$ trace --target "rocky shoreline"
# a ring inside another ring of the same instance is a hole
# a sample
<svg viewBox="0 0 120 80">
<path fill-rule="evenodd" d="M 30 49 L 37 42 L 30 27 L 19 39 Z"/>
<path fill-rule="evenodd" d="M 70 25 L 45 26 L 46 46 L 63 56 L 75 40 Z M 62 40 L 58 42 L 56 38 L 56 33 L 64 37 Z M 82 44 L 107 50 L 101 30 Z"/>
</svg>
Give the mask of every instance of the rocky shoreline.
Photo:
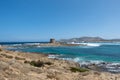
<svg viewBox="0 0 120 80">
<path fill-rule="evenodd" d="M 120 80 L 120 74 L 114 74 L 107 72 L 101 72 L 88 69 L 86 69 L 80 68 L 79 64 L 71 61 L 62 60 L 54 59 L 49 59 L 46 55 L 33 53 L 28 53 L 13 51 L 3 50 L 5 49 L 0 48 L 0 80 L 89 80 Z"/>
</svg>

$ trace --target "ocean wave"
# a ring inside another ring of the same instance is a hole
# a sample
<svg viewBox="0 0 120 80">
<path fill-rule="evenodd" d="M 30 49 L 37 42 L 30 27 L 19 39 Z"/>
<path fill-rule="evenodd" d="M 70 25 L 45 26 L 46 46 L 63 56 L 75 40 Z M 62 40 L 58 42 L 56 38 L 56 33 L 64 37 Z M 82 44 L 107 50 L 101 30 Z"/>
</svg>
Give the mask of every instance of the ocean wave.
<svg viewBox="0 0 120 80">
<path fill-rule="evenodd" d="M 38 48 L 42 46 L 37 46 Z"/>
<path fill-rule="evenodd" d="M 120 43 L 116 42 L 112 42 L 114 43 L 98 43 L 101 45 L 120 45 Z"/>
<path fill-rule="evenodd" d="M 94 43 L 80 43 L 87 46 L 98 47 L 100 46 L 100 44 Z"/>
<path fill-rule="evenodd" d="M 54 55 L 48 55 L 48 58 L 56 58 L 56 56 Z"/>
<path fill-rule="evenodd" d="M 97 47 L 104 46 L 115 45 L 113 46 L 120 45 L 120 43 L 114 43 L 116 42 L 112 43 L 79 43 L 83 45 L 85 45 L 80 47 L 86 48 Z"/>
<path fill-rule="evenodd" d="M 24 43 L 24 45 L 29 45 L 27 46 L 32 45 L 38 45 L 38 46 L 42 43 Z"/>
<path fill-rule="evenodd" d="M 53 55 L 55 54 L 50 54 L 49 53 L 48 58 L 54 58 L 52 59 L 56 58 L 60 59 L 59 56 L 61 55 L 55 55 L 57 54 Z"/>
<path fill-rule="evenodd" d="M 105 66 L 106 68 L 109 72 L 120 73 L 120 63 L 110 63 Z"/>
<path fill-rule="evenodd" d="M 79 62 L 85 60 L 83 58 L 77 57 L 75 58 L 73 58 L 74 63 L 75 62 Z"/>
<path fill-rule="evenodd" d="M 6 46 L 14 46 L 16 47 L 17 46 L 22 46 L 22 44 L 13 44 L 9 45 Z"/>
<path fill-rule="evenodd" d="M 101 45 L 97 43 L 78 43 L 72 42 L 67 44 L 76 44 L 88 46 L 91 46 L 96 47 Z"/>
<path fill-rule="evenodd" d="M 120 73 L 120 63 L 111 62 L 110 64 L 110 62 L 106 62 L 101 60 L 85 60 L 85 59 L 80 57 L 72 58 L 65 58 L 59 57 L 62 55 L 49 55 L 48 58 L 57 58 L 58 59 L 71 61 L 78 62 L 79 63 L 81 67 L 85 67 L 88 66 L 86 67 L 93 66 L 98 67 L 100 69 L 104 71 L 106 71 L 114 73 Z"/>
<path fill-rule="evenodd" d="M 99 43 L 80 43 L 79 47 L 82 48 L 89 48 L 100 47 L 102 45 Z"/>
<path fill-rule="evenodd" d="M 105 62 L 101 60 L 86 60 L 85 58 L 81 57 L 70 58 L 68 57 L 60 57 L 64 55 L 50 55 L 52 54 L 48 55 L 48 58 L 56 58 L 64 60 L 72 61 L 77 62 L 81 65 L 86 65 L 95 64 L 97 64 L 95 65 L 100 64 Z"/>
</svg>

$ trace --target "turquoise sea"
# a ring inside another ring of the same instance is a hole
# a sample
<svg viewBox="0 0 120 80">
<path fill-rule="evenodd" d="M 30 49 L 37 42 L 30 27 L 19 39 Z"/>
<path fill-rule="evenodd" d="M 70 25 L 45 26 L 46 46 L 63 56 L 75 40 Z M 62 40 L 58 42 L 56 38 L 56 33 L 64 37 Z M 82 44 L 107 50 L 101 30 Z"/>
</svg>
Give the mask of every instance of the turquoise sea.
<svg viewBox="0 0 120 80">
<path fill-rule="evenodd" d="M 120 72 L 120 43 L 89 43 L 89 45 L 85 46 L 81 46 L 65 47 L 48 47 L 34 46 L 30 47 L 28 46 L 24 46 L 27 44 L 16 44 L 10 45 L 8 46 L 12 46 L 7 49 L 11 50 L 15 50 L 19 51 L 28 52 L 41 53 L 50 55 L 47 57 L 52 58 L 56 58 L 66 60 L 74 61 L 80 63 L 80 66 L 90 65 L 93 64 L 103 68 L 108 71 L 111 72 Z"/>
</svg>

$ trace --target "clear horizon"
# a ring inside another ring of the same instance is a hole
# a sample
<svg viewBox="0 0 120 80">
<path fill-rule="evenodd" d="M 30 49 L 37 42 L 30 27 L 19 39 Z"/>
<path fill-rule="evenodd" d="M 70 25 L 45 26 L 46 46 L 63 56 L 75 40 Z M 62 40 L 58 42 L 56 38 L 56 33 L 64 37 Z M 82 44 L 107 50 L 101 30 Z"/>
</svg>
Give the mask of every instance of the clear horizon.
<svg viewBox="0 0 120 80">
<path fill-rule="evenodd" d="M 119 24 L 120 18 L 120 0 L 58 0 L 10 0 L 1 0 L 0 3 L 0 30 L 1 28 L 0 35 L 0 42 L 13 41 L 49 41 L 50 38 L 54 38 L 58 40 L 61 39 L 76 38 L 85 36 L 96 37 L 96 36 L 101 37 L 107 39 L 120 38 L 120 22 Z"/>
</svg>

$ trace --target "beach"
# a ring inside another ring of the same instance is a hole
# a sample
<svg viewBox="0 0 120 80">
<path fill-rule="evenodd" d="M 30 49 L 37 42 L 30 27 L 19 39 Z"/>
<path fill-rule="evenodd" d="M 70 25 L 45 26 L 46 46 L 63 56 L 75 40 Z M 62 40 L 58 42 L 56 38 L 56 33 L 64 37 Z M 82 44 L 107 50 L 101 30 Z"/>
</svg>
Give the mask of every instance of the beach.
<svg viewBox="0 0 120 80">
<path fill-rule="evenodd" d="M 0 80 L 89 80 L 120 80 L 120 74 L 115 74 L 107 72 L 101 72 L 88 69 L 83 69 L 79 67 L 81 66 L 77 63 L 70 61 L 63 60 L 53 59 L 48 58 L 48 56 L 43 54 L 31 53 L 27 53 L 15 51 L 11 51 L 5 50 L 1 48 L 0 49 Z M 38 63 L 40 64 L 37 64 Z"/>
</svg>

